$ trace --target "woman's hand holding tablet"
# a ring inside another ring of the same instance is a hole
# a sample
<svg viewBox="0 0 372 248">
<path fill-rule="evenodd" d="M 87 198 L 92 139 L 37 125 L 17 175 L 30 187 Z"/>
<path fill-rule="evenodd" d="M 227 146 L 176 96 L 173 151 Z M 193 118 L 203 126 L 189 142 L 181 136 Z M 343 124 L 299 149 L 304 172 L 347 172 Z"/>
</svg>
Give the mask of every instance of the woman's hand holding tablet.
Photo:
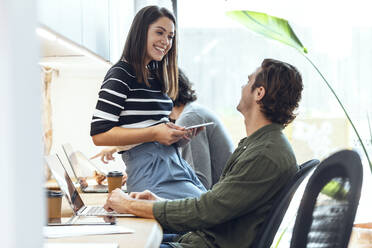
<svg viewBox="0 0 372 248">
<path fill-rule="evenodd" d="M 187 130 L 201 127 L 212 125 L 215 123 L 213 122 L 207 122 L 209 123 L 205 123 L 189 126 L 184 128 Z"/>
</svg>

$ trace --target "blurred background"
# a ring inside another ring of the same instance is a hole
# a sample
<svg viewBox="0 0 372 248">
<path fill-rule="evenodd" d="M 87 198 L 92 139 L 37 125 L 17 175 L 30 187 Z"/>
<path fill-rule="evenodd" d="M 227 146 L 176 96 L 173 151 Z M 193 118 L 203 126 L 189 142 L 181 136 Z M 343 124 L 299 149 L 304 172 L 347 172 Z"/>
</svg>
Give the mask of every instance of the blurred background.
<svg viewBox="0 0 372 248">
<path fill-rule="evenodd" d="M 97 93 L 107 69 L 120 57 L 131 22 L 136 12 L 144 6 L 154 4 L 163 6 L 174 11 L 178 21 L 179 64 L 194 84 L 200 103 L 214 111 L 224 122 L 236 145 L 245 134 L 242 116 L 235 110 L 240 98 L 241 86 L 246 83 L 249 74 L 259 67 L 264 58 L 275 58 L 289 63 L 297 67 L 302 74 L 305 87 L 297 119 L 284 130 L 294 148 L 299 164 L 313 158 L 322 159 L 339 149 L 348 148 L 357 150 L 363 158 L 365 173 L 364 192 L 372 186 L 370 169 L 355 134 L 340 107 L 319 75 L 306 59 L 294 49 L 256 34 L 226 16 L 227 11 L 236 9 L 263 12 L 288 20 L 298 37 L 309 52 L 309 56 L 328 80 L 344 105 L 360 134 L 372 157 L 371 136 L 368 118 L 372 121 L 372 46 L 372 19 L 369 14 L 366 1 L 288 1 L 186 0 L 160 0 L 156 1 L 134 0 L 64 0 L 39 0 L 38 11 L 39 28 L 37 33 L 40 40 L 41 54 L 40 62 L 42 81 L 46 86 L 44 110 L 44 131 L 49 130 L 45 137 L 45 153 L 58 152 L 61 144 L 68 142 L 75 148 L 90 156 L 100 151 L 100 147 L 95 147 L 89 135 L 90 121 L 96 103 Z M 362 196 L 360 212 L 366 211 L 371 202 Z M 124 167 L 118 155 L 116 161 L 118 167 Z"/>
<path fill-rule="evenodd" d="M 41 236 L 45 213 L 44 178 L 50 176 L 42 165 L 42 155 L 61 153 L 61 145 L 66 143 L 90 157 L 102 149 L 93 145 L 89 133 L 90 123 L 95 106 L 99 89 L 106 72 L 120 57 L 130 25 L 136 12 L 146 5 L 159 5 L 174 11 L 178 24 L 179 64 L 194 84 L 200 103 L 214 111 L 224 122 L 234 140 L 235 145 L 245 136 L 242 116 L 235 110 L 240 98 L 241 87 L 247 80 L 248 75 L 258 67 L 264 58 L 275 58 L 296 66 L 302 74 L 305 87 L 297 119 L 284 130 L 294 148 L 299 164 L 313 158 L 322 159 L 339 149 L 347 148 L 356 150 L 362 157 L 364 169 L 364 178 L 361 198 L 355 222 L 371 222 L 371 172 L 360 144 L 340 107 L 316 71 L 301 54 L 294 49 L 256 34 L 226 16 L 226 12 L 232 10 L 246 10 L 262 12 L 288 20 L 298 37 L 309 52 L 309 56 L 328 80 L 345 106 L 359 133 L 369 153 L 372 158 L 371 132 L 372 112 L 372 22 L 369 1 L 359 0 L 350 1 L 342 0 L 314 1 L 274 0 L 240 0 L 41 0 L 35 1 L 21 0 L 0 0 L 0 70 L 1 80 L 0 103 L 1 109 L 0 136 L 0 169 L 2 176 L 0 187 L 5 188 L 0 206 L 0 230 L 9 235 L 0 235 L 1 244 L 5 247 L 40 247 L 43 241 Z M 111 166 L 124 169 L 120 156 Z M 22 215 L 26 207 L 31 214 Z"/>
</svg>

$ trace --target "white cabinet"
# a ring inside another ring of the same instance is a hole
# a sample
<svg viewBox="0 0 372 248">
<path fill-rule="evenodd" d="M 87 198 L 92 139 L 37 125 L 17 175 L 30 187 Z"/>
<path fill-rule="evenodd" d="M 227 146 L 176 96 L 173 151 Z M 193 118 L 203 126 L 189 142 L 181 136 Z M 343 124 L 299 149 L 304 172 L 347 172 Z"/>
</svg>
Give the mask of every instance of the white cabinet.
<svg viewBox="0 0 372 248">
<path fill-rule="evenodd" d="M 56 32 L 69 39 L 89 49 L 107 60 L 110 58 L 110 39 L 109 16 L 109 7 L 110 1 L 96 0 L 39 0 L 38 15 L 39 22 L 47 26 Z"/>
</svg>

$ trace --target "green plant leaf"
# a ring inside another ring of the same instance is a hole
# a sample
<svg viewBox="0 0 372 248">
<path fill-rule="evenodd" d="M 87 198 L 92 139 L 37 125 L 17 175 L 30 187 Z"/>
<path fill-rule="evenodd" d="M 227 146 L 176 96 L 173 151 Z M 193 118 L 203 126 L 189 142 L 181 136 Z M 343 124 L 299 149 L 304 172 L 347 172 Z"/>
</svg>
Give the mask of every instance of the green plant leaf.
<svg viewBox="0 0 372 248">
<path fill-rule="evenodd" d="M 287 20 L 262 13 L 244 10 L 236 10 L 234 11 L 230 11 L 225 14 L 230 17 L 235 20 L 236 20 L 250 29 L 267 37 L 281 42 L 293 47 L 300 51 L 300 52 L 307 53 L 307 50 L 302 44 L 292 29 Z"/>
<path fill-rule="evenodd" d="M 348 191 L 346 190 L 345 185 L 344 185 L 342 180 L 337 180 L 335 179 L 331 181 L 322 188 L 321 193 L 322 193 L 334 199 L 339 200 L 346 200 Z"/>
</svg>

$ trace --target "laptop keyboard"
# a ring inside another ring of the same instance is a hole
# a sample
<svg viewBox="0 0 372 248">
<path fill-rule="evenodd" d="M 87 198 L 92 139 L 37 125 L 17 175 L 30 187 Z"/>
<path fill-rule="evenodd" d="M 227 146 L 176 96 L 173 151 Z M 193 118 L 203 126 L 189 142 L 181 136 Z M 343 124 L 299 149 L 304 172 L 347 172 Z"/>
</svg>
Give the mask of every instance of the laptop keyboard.
<svg viewBox="0 0 372 248">
<path fill-rule="evenodd" d="M 134 215 L 132 214 L 120 214 L 114 211 L 110 212 L 107 212 L 103 207 L 99 206 L 86 206 L 84 210 L 79 214 L 77 215 L 88 216 L 107 216 L 126 217 L 134 217 Z"/>
<path fill-rule="evenodd" d="M 103 207 L 97 206 L 88 206 L 83 213 L 84 215 L 89 216 L 111 215 L 117 212 L 107 212 Z"/>
</svg>

